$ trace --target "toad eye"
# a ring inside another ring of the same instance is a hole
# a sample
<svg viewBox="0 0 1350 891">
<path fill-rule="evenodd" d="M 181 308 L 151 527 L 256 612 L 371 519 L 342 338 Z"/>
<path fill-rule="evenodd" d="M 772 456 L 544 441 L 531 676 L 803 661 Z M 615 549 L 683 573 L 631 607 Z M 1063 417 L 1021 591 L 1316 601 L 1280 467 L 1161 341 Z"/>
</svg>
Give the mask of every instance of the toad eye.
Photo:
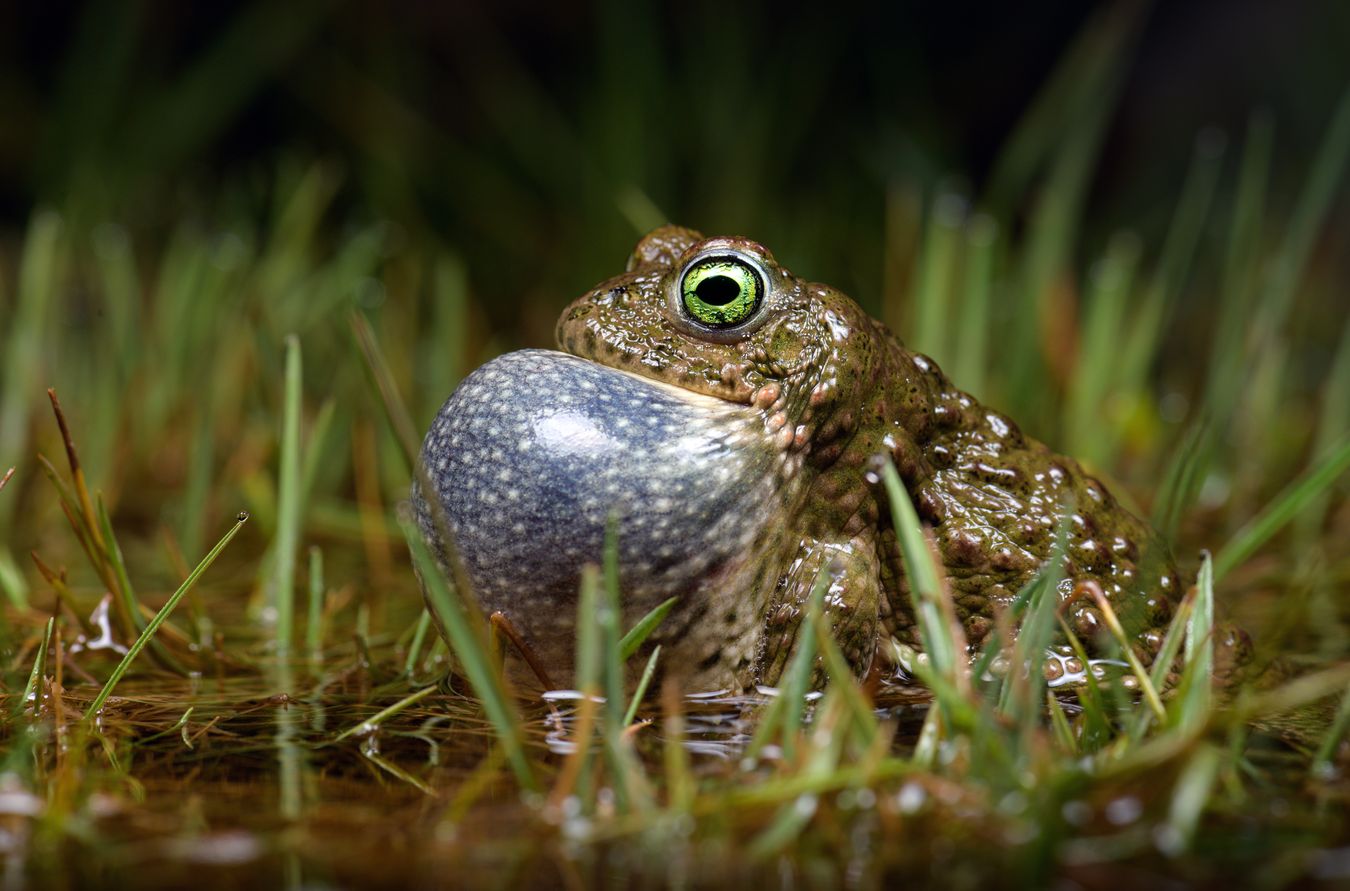
<svg viewBox="0 0 1350 891">
<path fill-rule="evenodd" d="M 681 298 L 683 307 L 690 317 L 702 325 L 714 328 L 726 328 L 738 325 L 750 318 L 763 300 L 765 285 L 760 273 L 752 266 L 738 259 L 723 257 L 712 257 L 694 263 L 685 272 L 681 281 Z"/>
</svg>

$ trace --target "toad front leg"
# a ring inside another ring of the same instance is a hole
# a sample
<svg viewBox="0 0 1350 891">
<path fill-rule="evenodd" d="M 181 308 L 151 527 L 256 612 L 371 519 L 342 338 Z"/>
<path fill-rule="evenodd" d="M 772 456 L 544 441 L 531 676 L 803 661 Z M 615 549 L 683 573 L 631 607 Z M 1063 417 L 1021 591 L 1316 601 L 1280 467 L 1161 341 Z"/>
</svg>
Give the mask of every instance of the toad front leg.
<svg viewBox="0 0 1350 891">
<path fill-rule="evenodd" d="M 879 579 L 880 567 L 873 530 L 851 538 L 834 541 L 805 537 L 797 554 L 781 577 L 766 612 L 757 672 L 757 682 L 770 685 L 779 683 L 801 640 L 809 597 L 823 571 L 829 585 L 824 594 L 824 611 L 830 622 L 832 634 L 855 675 L 862 677 L 868 672 L 876 649 L 881 595 Z"/>
</svg>

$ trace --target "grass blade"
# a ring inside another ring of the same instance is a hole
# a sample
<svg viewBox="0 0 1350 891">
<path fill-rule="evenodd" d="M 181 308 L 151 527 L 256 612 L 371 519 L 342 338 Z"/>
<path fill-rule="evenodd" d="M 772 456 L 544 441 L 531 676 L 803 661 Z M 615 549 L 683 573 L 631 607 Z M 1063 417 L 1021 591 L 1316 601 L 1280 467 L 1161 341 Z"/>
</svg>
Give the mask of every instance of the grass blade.
<svg viewBox="0 0 1350 891">
<path fill-rule="evenodd" d="M 1183 691 L 1179 705 L 1180 722 L 1183 729 L 1192 730 L 1204 725 L 1208 719 L 1212 706 L 1212 679 L 1214 664 L 1215 603 L 1214 598 L 1214 565 L 1209 552 L 1204 552 L 1197 579 L 1195 604 L 1187 624 L 1184 654 L 1184 669 L 1180 684 Z"/>
<path fill-rule="evenodd" d="M 1337 442 L 1350 435 L 1350 315 L 1347 322 L 1325 383 L 1322 397 L 1322 406 L 1312 450 L 1314 456 L 1328 454 Z M 1330 490 L 1314 497 L 1306 507 L 1300 511 L 1297 519 L 1294 540 L 1299 551 L 1305 551 L 1317 538 L 1326 517 Z"/>
<path fill-rule="evenodd" d="M 1153 516 L 1153 525 L 1166 542 L 1174 544 L 1180 523 L 1198 495 L 1209 462 L 1212 443 L 1212 430 L 1208 419 L 1202 417 L 1190 426 L 1167 466 Z"/>
<path fill-rule="evenodd" d="M 815 668 L 818 650 L 815 626 L 823 612 L 823 598 L 830 585 L 829 573 L 824 568 L 818 575 L 808 599 L 805 619 L 798 633 L 797 648 L 778 698 L 783 704 L 782 744 L 785 757 L 790 763 L 796 760 L 796 744 L 803 729 L 806 701 L 806 697 Z"/>
<path fill-rule="evenodd" d="M 879 731 L 878 721 L 839 646 L 831 633 L 831 623 L 822 608 L 813 624 L 817 643 L 828 676 L 831 682 L 830 691 L 839 693 L 843 708 L 851 718 L 851 724 L 859 733 L 859 738 L 864 747 L 870 747 Z"/>
<path fill-rule="evenodd" d="M 1350 691 L 1342 694 L 1341 699 L 1336 715 L 1321 742 L 1311 765 L 1312 775 L 1318 779 L 1329 779 L 1335 775 L 1334 755 L 1342 740 L 1350 729 Z"/>
<path fill-rule="evenodd" d="M 696 780 L 691 772 L 688 753 L 685 747 L 685 736 L 686 724 L 682 710 L 679 690 L 673 681 L 667 680 L 663 685 L 661 696 L 663 716 L 663 731 L 665 741 L 663 747 L 663 763 L 667 794 L 667 810 L 687 813 L 693 802 L 696 792 Z"/>
<path fill-rule="evenodd" d="M 322 550 L 316 546 L 309 548 L 309 574 L 307 620 L 306 625 L 306 651 L 311 665 L 319 665 L 322 660 L 323 638 L 323 612 L 325 593 Z M 422 623 L 427 622 L 428 618 L 424 609 L 422 615 Z"/>
<path fill-rule="evenodd" d="M 947 603 L 936 565 L 913 505 L 892 463 L 888 459 L 882 468 L 883 480 L 891 506 L 893 524 L 900 546 L 905 571 L 919 622 L 920 634 L 934 672 L 942 677 L 956 681 L 959 690 L 964 674 L 957 665 L 957 654 L 965 648 L 957 645 L 954 628 L 943 613 L 943 608 Z"/>
<path fill-rule="evenodd" d="M 952 378 L 960 381 L 963 388 L 981 398 L 986 397 L 985 366 L 989 356 L 988 339 L 992 329 L 991 312 L 999 228 L 991 216 L 976 213 L 970 220 L 965 231 L 965 252 L 963 257 L 960 312 L 962 336 L 954 346 Z"/>
<path fill-rule="evenodd" d="M 1042 669 L 1046 651 L 1052 641 L 1056 614 L 1060 604 L 1058 587 L 1062 578 L 1068 538 L 1069 519 L 1073 514 L 1072 509 L 1065 509 L 1049 559 L 1028 585 L 1034 586 L 1029 598 L 1026 615 L 1013 646 L 1010 668 L 1004 679 L 999 698 L 999 712 L 1004 718 L 1020 723 L 1023 739 L 1028 740 L 1040 717 L 1038 706 L 1046 680 Z"/>
<path fill-rule="evenodd" d="M 661 648 L 658 644 L 653 650 L 647 662 L 623 719 L 622 723 L 626 728 L 633 723 L 639 706 L 649 686 L 655 671 Z"/>
<path fill-rule="evenodd" d="M 126 673 L 137 656 L 145 647 L 173 610 L 239 531 L 248 518 L 247 513 L 240 513 L 231 528 L 193 570 L 180 586 L 148 623 L 140 635 L 129 648 L 85 713 L 83 720 L 87 723 L 94 720 L 117 684 Z"/>
<path fill-rule="evenodd" d="M 1214 560 L 1213 574 L 1216 582 L 1245 561 L 1305 508 L 1327 490 L 1350 466 L 1350 437 L 1343 441 L 1322 460 L 1289 486 L 1231 538 Z"/>
<path fill-rule="evenodd" d="M 1110 241 L 1104 255 L 1091 270 L 1080 329 L 1079 357 L 1073 375 L 1069 381 L 1065 406 L 1064 426 L 1073 453 L 1094 466 L 1101 466 L 1110 455 L 1109 438 L 1101 433 L 1102 410 L 1118 373 L 1113 358 L 1128 311 L 1141 251 L 1138 239 L 1130 234 L 1118 234 Z"/>
<path fill-rule="evenodd" d="M 62 226 L 60 217 L 48 210 L 33 214 L 24 242 L 16 298 L 12 304 L 0 294 L 0 304 L 12 306 L 13 310 L 0 320 L 7 337 L 2 351 L 3 364 L 0 368 L 0 467 L 17 463 L 28 448 L 33 394 L 43 371 L 48 314 L 59 304 L 55 294 L 60 263 Z M 17 499 L 0 499 L 0 583 L 5 587 L 5 595 L 17 606 L 27 606 L 27 583 L 9 551 L 9 531 Z"/>
<path fill-rule="evenodd" d="M 364 721 L 343 731 L 334 738 L 334 742 L 340 742 L 358 733 L 367 734 L 377 729 L 382 722 L 425 699 L 437 691 L 438 687 L 435 683 L 407 696 L 377 713 Z"/>
<path fill-rule="evenodd" d="M 619 551 L 616 521 L 612 516 L 607 524 L 603 555 L 603 584 L 597 617 L 601 638 L 603 688 L 608 707 L 605 712 L 606 728 L 612 732 L 620 728 L 621 704 L 624 700 L 624 662 L 621 651 L 621 632 L 622 614 L 619 573 Z"/>
<path fill-rule="evenodd" d="M 413 555 L 414 562 L 436 615 L 445 631 L 457 659 L 504 747 L 507 759 L 520 785 L 528 791 L 538 791 L 539 787 L 524 750 L 524 734 L 514 704 L 489 654 L 484 630 L 479 623 L 472 622 L 464 601 L 450 584 L 432 556 L 419 530 L 410 522 L 404 522 L 403 531 Z"/>
<path fill-rule="evenodd" d="M 431 626 L 431 616 L 425 607 L 420 614 L 405 661 L 404 672 L 405 676 L 412 677 L 421 655 L 425 640 Z"/>
<path fill-rule="evenodd" d="M 273 591 L 275 614 L 275 637 L 278 657 L 284 659 L 289 656 L 293 640 L 295 565 L 300 536 L 301 514 L 301 443 L 302 363 L 300 341 L 294 334 L 286 338 L 284 395 L 278 480 L 277 525 L 275 541 Z"/>
<path fill-rule="evenodd" d="M 592 804 L 594 769 L 593 736 L 601 687 L 602 659 L 600 630 L 597 619 L 600 597 L 600 569 L 592 564 L 582 566 L 578 602 L 574 683 L 582 695 L 573 737 L 575 749 L 568 759 L 554 791 L 554 801 L 560 801 L 565 792 L 575 787 L 583 806 L 589 809 Z"/>
<path fill-rule="evenodd" d="M 1056 740 L 1064 752 L 1074 755 L 1078 755 L 1078 747 L 1076 738 L 1069 724 L 1062 705 L 1052 691 L 1046 690 L 1045 694 L 1047 709 L 1050 719 L 1050 724 Z"/>
<path fill-rule="evenodd" d="M 30 698 L 38 691 L 40 680 L 43 675 L 49 647 L 54 628 L 55 616 L 48 619 L 29 678 L 22 696 L 15 704 L 13 713 L 15 717 L 19 715 Z"/>
<path fill-rule="evenodd" d="M 353 312 L 349 318 L 351 329 L 370 381 L 375 388 L 389 424 L 400 446 L 410 474 L 416 469 L 420 440 L 405 404 L 399 395 L 397 387 L 369 320 L 359 312 Z"/>
<path fill-rule="evenodd" d="M 678 601 L 679 597 L 672 597 L 657 606 L 639 620 L 623 637 L 619 643 L 620 652 L 622 660 L 626 662 L 638 650 L 650 635 L 660 624 Z"/>
<path fill-rule="evenodd" d="M 633 754 L 630 740 L 625 736 L 624 703 L 625 674 L 620 642 L 622 615 L 620 589 L 617 522 L 612 516 L 607 526 L 603 558 L 603 582 L 599 607 L 595 615 L 595 623 L 600 636 L 602 680 L 605 697 L 602 725 L 605 747 L 618 806 L 623 811 L 635 805 L 641 810 L 650 806 L 645 791 L 641 768 Z M 654 662 L 649 659 L 649 666 L 654 669 Z"/>
<path fill-rule="evenodd" d="M 924 243 L 919 259 L 914 301 L 914 321 L 911 340 L 916 348 L 932 356 L 942 365 L 951 361 L 952 333 L 955 328 L 949 321 L 954 308 L 953 299 L 958 252 L 966 211 L 966 202 L 960 195 L 945 192 L 936 198 L 926 221 Z"/>
<path fill-rule="evenodd" d="M 1091 582 L 1086 583 L 1107 627 L 1138 681 L 1144 700 L 1152 710 L 1156 718 L 1161 722 L 1166 720 L 1167 714 L 1159 694 L 1153 684 L 1149 673 L 1144 667 L 1120 621 L 1113 607 L 1098 584 Z"/>
</svg>

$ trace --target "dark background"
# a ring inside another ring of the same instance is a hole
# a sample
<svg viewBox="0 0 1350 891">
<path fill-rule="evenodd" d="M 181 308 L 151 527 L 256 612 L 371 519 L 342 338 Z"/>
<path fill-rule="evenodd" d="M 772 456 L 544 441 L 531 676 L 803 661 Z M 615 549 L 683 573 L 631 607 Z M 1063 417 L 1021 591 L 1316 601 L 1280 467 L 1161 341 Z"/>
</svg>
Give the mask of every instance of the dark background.
<svg viewBox="0 0 1350 891">
<path fill-rule="evenodd" d="M 114 218 L 152 233 L 192 212 L 214 221 L 236 212 L 262 213 L 282 164 L 322 159 L 342 174 L 334 220 L 383 218 L 470 256 L 475 291 L 498 302 L 544 286 L 573 293 L 617 265 L 636 233 L 610 198 L 617 188 L 635 184 L 666 217 L 711 231 L 743 231 L 772 244 L 810 242 L 798 255 L 813 274 L 866 290 L 887 186 L 901 180 L 925 191 L 952 178 L 978 201 L 1000 149 L 1087 20 L 1102 10 L 1082 2 L 817 4 L 789 14 L 778 3 L 437 3 L 313 2 L 235 4 L 97 1 L 11 4 L 0 20 L 0 223 L 17 231 L 37 205 L 54 205 L 81 221 Z M 1274 204 L 1289 200 L 1350 74 L 1350 3 L 1196 0 L 1117 7 L 1143 11 L 1087 205 L 1088 249 L 1123 224 L 1150 238 L 1164 227 L 1198 132 L 1209 126 L 1240 138 L 1254 109 L 1268 109 L 1275 123 Z M 1346 253 L 1347 210 L 1340 208 L 1330 226 L 1337 252 Z"/>
</svg>

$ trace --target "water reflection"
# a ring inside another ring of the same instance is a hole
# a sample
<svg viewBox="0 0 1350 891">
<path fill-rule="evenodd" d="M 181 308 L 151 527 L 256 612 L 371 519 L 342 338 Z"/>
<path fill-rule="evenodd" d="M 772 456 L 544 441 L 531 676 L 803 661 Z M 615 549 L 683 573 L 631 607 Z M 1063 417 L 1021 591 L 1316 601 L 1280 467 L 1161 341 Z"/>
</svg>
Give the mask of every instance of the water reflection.
<svg viewBox="0 0 1350 891">
<path fill-rule="evenodd" d="M 683 746 L 690 754 L 723 761 L 735 761 L 741 757 L 750 743 L 762 708 L 781 693 L 776 687 L 758 686 L 752 693 L 734 694 L 726 689 L 686 694 L 682 698 Z M 880 720 L 901 722 L 903 728 L 911 726 L 916 734 L 931 698 L 927 691 L 904 682 L 908 679 L 898 675 L 895 683 L 883 684 L 876 694 L 875 712 Z M 585 694 L 575 690 L 552 690 L 541 696 L 553 709 L 545 719 L 544 745 L 554 754 L 567 755 L 575 752 L 578 706 Z M 645 736 L 663 745 L 670 739 L 661 732 L 659 717 L 650 707 L 638 715 L 650 723 Z M 805 697 L 804 717 L 808 724 L 813 716 L 814 707 L 824 695 L 821 691 L 810 691 Z M 902 732 L 897 738 L 903 743 L 911 738 Z M 603 697 L 593 697 L 593 702 L 604 703 Z M 599 746 L 598 738 L 591 743 Z"/>
</svg>

